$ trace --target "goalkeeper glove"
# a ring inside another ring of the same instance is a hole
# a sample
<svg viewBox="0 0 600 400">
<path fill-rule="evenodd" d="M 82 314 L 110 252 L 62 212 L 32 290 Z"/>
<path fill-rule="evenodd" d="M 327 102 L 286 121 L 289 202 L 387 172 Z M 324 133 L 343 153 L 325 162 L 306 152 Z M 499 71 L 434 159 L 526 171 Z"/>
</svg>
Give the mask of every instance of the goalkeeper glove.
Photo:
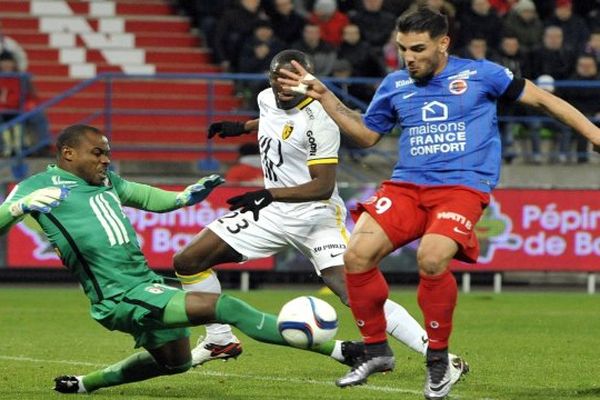
<svg viewBox="0 0 600 400">
<path fill-rule="evenodd" d="M 243 134 L 249 133 L 251 131 L 246 130 L 243 122 L 236 122 L 223 121 L 219 122 L 213 123 L 209 126 L 208 137 L 210 139 L 217 135 L 222 138 L 239 136 Z"/>
<path fill-rule="evenodd" d="M 234 210 L 241 209 L 241 212 L 252 211 L 255 222 L 258 221 L 259 215 L 259 211 L 273 202 L 273 195 L 266 189 L 256 191 L 248 192 L 242 195 L 236 196 L 228 199 L 226 203 L 230 204 L 230 210 Z"/>
<path fill-rule="evenodd" d="M 69 189 L 64 186 L 60 187 L 49 187 L 37 190 L 31 193 L 12 204 L 8 209 L 13 217 L 19 217 L 27 213 L 36 212 L 49 213 L 54 208 L 58 206 L 69 194 Z"/>
<path fill-rule="evenodd" d="M 194 205 L 204 200 L 211 192 L 217 186 L 225 182 L 223 178 L 218 175 L 214 174 L 202 178 L 195 183 L 186 187 L 185 189 L 176 196 L 176 205 L 180 207 Z"/>
</svg>

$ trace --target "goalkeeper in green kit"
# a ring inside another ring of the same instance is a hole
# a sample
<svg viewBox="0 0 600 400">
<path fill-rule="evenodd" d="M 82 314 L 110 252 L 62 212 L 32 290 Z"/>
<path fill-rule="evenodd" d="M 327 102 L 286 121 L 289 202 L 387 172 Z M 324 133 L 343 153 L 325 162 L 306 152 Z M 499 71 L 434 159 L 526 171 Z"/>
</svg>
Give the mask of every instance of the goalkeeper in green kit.
<svg viewBox="0 0 600 400">
<path fill-rule="evenodd" d="M 57 138 L 57 165 L 50 165 L 46 170 L 19 183 L 0 207 L 0 233 L 4 233 L 28 213 L 37 220 L 65 266 L 76 276 L 91 303 L 91 317 L 108 329 L 129 333 L 135 339 L 135 346 L 146 349 L 115 364 L 82 376 L 63 376 L 55 378 L 55 390 L 64 393 L 88 393 L 101 388 L 184 372 L 192 366 L 188 327 L 211 322 L 230 323 L 255 340 L 274 344 L 288 345 L 277 330 L 275 315 L 262 313 L 235 297 L 208 293 L 188 292 L 165 285 L 162 278 L 150 270 L 138 244 L 135 231 L 120 207 L 125 206 L 156 212 L 164 212 L 199 203 L 217 186 L 225 182 L 217 175 L 206 176 L 181 192 L 172 192 L 127 181 L 110 171 L 110 147 L 107 138 L 96 128 L 84 125 L 74 125 L 65 129 Z M 348 342 L 330 341 L 312 350 L 350 365 L 361 355 L 357 345 Z"/>
</svg>

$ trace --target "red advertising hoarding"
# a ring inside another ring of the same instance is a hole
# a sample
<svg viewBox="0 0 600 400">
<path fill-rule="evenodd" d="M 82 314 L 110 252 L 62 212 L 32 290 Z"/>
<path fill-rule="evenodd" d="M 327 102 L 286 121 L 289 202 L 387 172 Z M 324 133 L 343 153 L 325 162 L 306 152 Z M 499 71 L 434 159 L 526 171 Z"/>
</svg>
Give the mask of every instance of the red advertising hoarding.
<svg viewBox="0 0 600 400">
<path fill-rule="evenodd" d="M 207 200 L 194 206 L 184 208 L 168 213 L 159 214 L 125 207 L 124 211 L 129 218 L 138 235 L 138 239 L 151 267 L 157 269 L 172 269 L 172 258 L 175 252 L 184 246 L 206 225 L 229 211 L 226 199 L 256 188 L 221 187 L 214 190 Z M 11 229 L 8 235 L 7 256 L 7 266 L 13 268 L 47 267 L 56 268 L 62 265 L 37 223 L 30 217 Z M 241 264 L 234 263 L 221 265 L 218 269 L 255 270 L 272 270 L 275 265 L 273 256 L 264 259 L 251 261 Z M 182 187 L 170 186 L 161 186 L 168 190 L 182 190 Z"/>
<path fill-rule="evenodd" d="M 499 189 L 493 192 L 492 201 L 476 227 L 481 249 L 480 257 L 477 264 L 453 263 L 453 269 L 459 271 L 505 271 L 509 270 L 600 271 L 600 191 L 586 190 L 535 190 Z M 254 188 L 220 187 L 206 201 L 193 207 L 164 214 L 159 214 L 131 209 L 125 210 L 138 234 L 144 252 L 153 268 L 170 269 L 173 254 L 186 243 L 207 224 L 227 212 L 226 199 Z M 60 262 L 37 225 L 31 220 L 22 223 L 12 229 L 8 236 L 7 263 L 9 267 L 58 267 Z M 410 271 L 415 271 L 415 242 L 391 254 L 381 265 L 394 264 L 390 271 L 398 271 L 398 265 L 412 265 Z M 275 259 L 271 257 L 242 264 L 232 264 L 219 267 L 231 269 L 269 270 L 275 269 Z M 350 208 L 358 201 L 368 197 L 374 192 L 372 188 L 340 190 Z M 164 187 L 170 190 L 180 190 L 180 187 Z"/>
<path fill-rule="evenodd" d="M 499 189 L 493 192 L 492 202 L 475 228 L 479 239 L 481 250 L 477 265 L 454 262 L 453 270 L 467 271 L 545 270 L 562 271 L 600 271 L 600 191 L 586 190 L 531 190 Z"/>
</svg>

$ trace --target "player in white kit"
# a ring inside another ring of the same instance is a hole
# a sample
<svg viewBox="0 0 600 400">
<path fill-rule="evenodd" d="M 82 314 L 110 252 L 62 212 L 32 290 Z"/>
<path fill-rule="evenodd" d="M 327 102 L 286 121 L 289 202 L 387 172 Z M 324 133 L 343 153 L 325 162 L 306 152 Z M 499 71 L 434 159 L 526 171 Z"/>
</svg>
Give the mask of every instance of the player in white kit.
<svg viewBox="0 0 600 400">
<path fill-rule="evenodd" d="M 282 91 L 277 81 L 280 68 L 293 68 L 290 61 L 294 59 L 310 71 L 314 65 L 308 55 L 296 50 L 286 50 L 273 57 L 270 69 L 270 88 L 263 90 L 258 96 L 260 118 L 243 123 L 235 122 L 219 122 L 209 127 L 209 139 L 217 134 L 222 137 L 238 136 L 258 129 L 258 139 L 264 175 L 265 188 L 228 199 L 232 212 L 212 222 L 175 256 L 174 263 L 177 274 L 186 290 L 220 292 L 220 285 L 212 267 L 225 262 L 240 262 L 269 256 L 292 247 L 304 254 L 312 263 L 317 273 L 344 304 L 348 304 L 343 267 L 343 256 L 349 237 L 345 226 L 346 208 L 337 191 L 336 170 L 340 140 L 339 128 L 327 114 L 319 103 L 306 96 Z M 213 359 L 226 359 L 241 354 L 241 347 L 228 325 L 212 324 L 207 326 L 207 335 L 192 352 L 194 366 Z M 385 305 L 389 333 L 414 350 L 424 354 L 427 347 L 427 334 L 402 306 L 388 299 Z M 339 342 L 338 356 L 342 362 L 347 352 L 362 351 L 362 344 L 354 342 Z M 456 357 L 456 380 L 468 367 L 460 358 Z"/>
</svg>

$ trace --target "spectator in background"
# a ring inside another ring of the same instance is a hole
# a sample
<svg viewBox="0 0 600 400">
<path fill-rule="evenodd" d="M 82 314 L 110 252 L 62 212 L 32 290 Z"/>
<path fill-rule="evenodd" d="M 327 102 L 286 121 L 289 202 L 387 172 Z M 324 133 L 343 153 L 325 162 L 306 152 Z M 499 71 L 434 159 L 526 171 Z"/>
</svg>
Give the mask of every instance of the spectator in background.
<svg viewBox="0 0 600 400">
<path fill-rule="evenodd" d="M 28 65 L 28 61 L 26 53 L 19 43 L 15 40 L 8 36 L 3 33 L 2 21 L 0 19 L 0 53 L 6 51 L 11 53 L 16 61 L 18 69 L 18 71 L 27 71 Z"/>
<path fill-rule="evenodd" d="M 353 76 L 362 77 L 382 77 L 385 72 L 382 59 L 377 53 L 375 49 L 362 39 L 361 32 L 358 25 L 350 24 L 343 29 L 343 41 L 337 53 L 338 58 L 345 59 L 351 63 Z"/>
<path fill-rule="evenodd" d="M 557 26 L 563 29 L 563 41 L 564 45 L 570 47 L 578 53 L 582 50 L 589 38 L 590 32 L 584 19 L 578 15 L 574 14 L 572 8 L 572 0 L 555 0 L 556 7 L 553 15 L 544 21 L 546 26 Z"/>
<path fill-rule="evenodd" d="M 296 42 L 291 46 L 295 49 L 308 54 L 313 58 L 314 64 L 315 75 L 328 76 L 332 73 L 333 65 L 336 59 L 336 53 L 334 48 L 330 45 L 321 40 L 321 34 L 319 26 L 309 23 L 304 27 L 302 37 L 303 38 Z"/>
<path fill-rule="evenodd" d="M 38 100 L 33 85 L 27 76 L 16 76 L 0 76 L 0 123 L 7 122 L 17 117 L 23 112 L 32 110 L 37 104 Z M 23 146 L 28 147 L 35 144 L 49 135 L 47 118 L 40 112 L 30 117 L 22 124 L 18 124 L 2 132 L 2 153 L 4 157 L 22 153 Z M 19 72 L 17 61 L 14 55 L 6 50 L 0 53 L 0 74 L 15 74 Z"/>
<path fill-rule="evenodd" d="M 349 23 L 348 17 L 343 13 L 339 11 L 335 0 L 317 0 L 315 4 L 312 12 L 309 18 L 309 23 L 319 26 L 321 39 L 336 48 L 341 44 L 343 28 Z"/>
<path fill-rule="evenodd" d="M 531 58 L 531 69 L 533 74 L 540 75 L 549 75 L 555 80 L 567 79 L 570 75 L 572 71 L 575 59 L 575 55 L 571 48 L 564 46 L 562 28 L 555 26 L 547 26 L 544 30 L 542 46 L 533 50 Z"/>
<path fill-rule="evenodd" d="M 358 26 L 362 40 L 378 50 L 382 48 L 388 40 L 390 33 L 394 30 L 396 17 L 394 15 L 382 10 L 383 0 L 362 0 L 362 10 L 354 10 L 348 14 L 352 23 Z"/>
<path fill-rule="evenodd" d="M 502 30 L 502 21 L 491 7 L 488 0 L 471 0 L 471 6 L 460 18 L 461 31 L 458 42 L 464 46 L 468 44 L 473 37 L 484 37 L 487 43 L 491 48 L 495 48 L 499 45 L 500 37 Z"/>
<path fill-rule="evenodd" d="M 492 60 L 509 69 L 513 74 L 515 78 L 520 79 L 529 75 L 529 61 L 526 53 L 522 51 L 517 37 L 509 32 L 502 36 L 500 48 Z M 514 137 L 520 128 L 519 123 L 499 121 L 499 127 L 502 146 L 502 158 L 509 165 L 516 156 L 515 150 L 513 149 Z M 498 112 L 499 116 L 513 117 L 524 115 L 523 107 L 519 103 L 498 101 Z"/>
<path fill-rule="evenodd" d="M 600 26 L 591 32 L 590 38 L 588 42 L 585 47 L 585 53 L 590 55 L 595 58 L 597 64 L 600 64 Z"/>
<path fill-rule="evenodd" d="M 215 47 L 215 59 L 220 64 L 224 71 L 237 71 L 238 67 L 237 63 L 241 49 L 246 38 L 251 36 L 254 27 L 259 20 L 266 18 L 260 9 L 260 0 L 240 0 L 239 6 L 226 11 L 217 24 L 214 43 Z"/>
<path fill-rule="evenodd" d="M 490 5 L 500 17 L 502 17 L 506 15 L 517 2 L 519 0 L 489 0 L 490 4 Z"/>
<path fill-rule="evenodd" d="M 594 118 L 600 118 L 600 104 L 599 100 L 600 94 L 600 89 L 597 87 L 581 87 L 566 87 L 561 89 L 561 93 L 563 98 L 581 111 L 586 116 L 591 119 Z M 579 81 L 587 81 L 591 82 L 600 79 L 598 72 L 598 65 L 595 58 L 591 55 L 587 54 L 583 54 L 578 57 L 576 64 L 576 72 L 568 79 Z M 579 135 L 575 135 L 577 156 L 576 157 L 577 163 L 587 163 L 589 159 L 588 149 L 589 145 L 589 141 Z"/>
<path fill-rule="evenodd" d="M 504 31 L 515 35 L 518 39 L 522 50 L 528 52 L 539 45 L 542 40 L 544 28 L 542 23 L 537 14 L 535 3 L 531 0 L 520 0 L 512 9 L 505 18 L 503 25 Z"/>
<path fill-rule="evenodd" d="M 191 17 L 193 23 L 199 30 L 204 44 L 208 46 L 214 53 L 215 45 L 215 34 L 217 25 L 224 12 L 231 7 L 233 0 L 210 1 L 200 0 L 176 0 L 177 7 L 182 10 Z"/>
<path fill-rule="evenodd" d="M 275 10 L 271 17 L 272 25 L 275 36 L 282 40 L 288 46 L 301 37 L 306 20 L 295 10 L 292 0 L 275 0 Z"/>
<path fill-rule="evenodd" d="M 264 185 L 260 154 L 258 144 L 253 142 L 241 144 L 238 150 L 239 152 L 239 157 L 237 163 L 231 166 L 228 170 L 225 176 L 225 181 L 230 184 L 237 184 L 262 186 Z"/>
<path fill-rule="evenodd" d="M 247 39 L 239 55 L 238 68 L 239 72 L 246 73 L 265 73 L 269 70 L 270 62 L 273 56 L 285 48 L 285 44 L 274 36 L 272 27 L 268 21 L 263 20 L 259 20 L 254 27 L 253 36 Z M 264 89 L 269 86 L 265 78 L 257 81 L 253 80 L 240 82 L 239 86 L 246 104 L 246 108 L 255 110 L 259 110 L 256 102 L 256 96 Z"/>
<path fill-rule="evenodd" d="M 460 57 L 476 60 L 491 59 L 495 53 L 489 47 L 484 37 L 473 36 L 469 41 L 467 45 L 460 53 Z"/>
</svg>

